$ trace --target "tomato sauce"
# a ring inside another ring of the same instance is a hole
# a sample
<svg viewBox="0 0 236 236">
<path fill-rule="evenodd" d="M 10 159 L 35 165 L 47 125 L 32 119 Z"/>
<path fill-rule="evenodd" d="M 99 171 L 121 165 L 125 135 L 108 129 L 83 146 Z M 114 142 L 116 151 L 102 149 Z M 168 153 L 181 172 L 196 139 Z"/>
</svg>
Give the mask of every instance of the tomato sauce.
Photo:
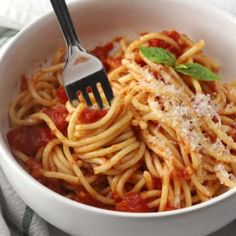
<svg viewBox="0 0 236 236">
<path fill-rule="evenodd" d="M 25 126 L 13 129 L 10 130 L 7 134 L 7 138 L 10 145 L 13 148 L 20 151 L 29 156 L 34 156 L 40 148 L 46 145 L 53 137 L 53 136 L 49 128 L 44 124 L 38 124 L 40 125 L 30 126 Z"/>
<path fill-rule="evenodd" d="M 121 62 L 122 58 L 120 57 L 115 58 L 111 57 L 107 57 L 106 62 L 109 66 L 109 70 L 113 70 L 117 68 L 121 65 Z"/>
<path fill-rule="evenodd" d="M 30 158 L 26 161 L 26 165 L 30 168 L 29 171 L 32 176 L 39 181 L 39 182 L 44 184 L 44 178 L 41 171 L 42 167 L 41 163 L 37 160 L 34 158 Z"/>
<path fill-rule="evenodd" d="M 169 43 L 163 40 L 156 38 L 152 38 L 154 39 L 150 39 L 149 42 L 149 46 L 154 47 L 158 47 L 166 49 L 171 45 Z"/>
<path fill-rule="evenodd" d="M 176 31 L 174 30 L 170 31 L 163 31 L 164 34 L 176 41 L 178 41 L 179 37 L 180 39 L 180 34 Z"/>
<path fill-rule="evenodd" d="M 149 46 L 154 47 L 158 47 L 163 48 L 171 52 L 171 53 L 175 54 L 176 57 L 180 56 L 182 52 L 181 52 L 173 46 L 167 42 L 163 40 L 159 39 L 152 39 L 150 40 L 149 41 Z M 176 31 L 164 31 L 163 33 L 174 40 L 178 43 L 178 40 L 180 37 L 179 33 Z"/>
<path fill-rule="evenodd" d="M 177 210 L 177 208 L 173 206 L 171 206 L 169 201 L 168 200 L 166 206 L 164 210 L 167 211 Z"/>
<path fill-rule="evenodd" d="M 120 202 L 122 199 L 120 195 L 119 195 L 115 192 L 112 193 L 112 198 L 113 198 L 115 202 Z"/>
<path fill-rule="evenodd" d="M 102 46 L 98 46 L 94 48 L 91 52 L 93 54 L 100 59 L 107 71 L 108 69 L 109 71 L 109 66 L 106 61 L 108 56 L 110 52 L 113 48 L 113 43 L 111 42 L 108 43 Z"/>
<path fill-rule="evenodd" d="M 190 179 L 193 172 L 191 168 L 192 167 L 185 167 L 184 170 L 173 170 L 171 174 L 172 174 L 172 177 L 185 180 L 189 180 Z"/>
<path fill-rule="evenodd" d="M 64 105 L 60 104 L 49 108 L 44 108 L 42 111 L 50 117 L 57 127 L 62 133 L 65 133 L 66 129 L 67 129 L 68 123 L 66 120 L 67 114 L 68 116 L 68 111 L 66 109 Z"/>
<path fill-rule="evenodd" d="M 31 176 L 32 176 L 38 181 L 42 184 L 51 189 L 51 190 L 63 195 L 65 195 L 65 191 L 63 189 L 59 180 L 47 178 L 42 175 L 42 170 L 41 172 L 42 167 L 41 163 L 37 160 L 33 158 L 29 158 L 26 163 L 26 164 L 30 169 L 29 171 Z"/>
<path fill-rule="evenodd" d="M 139 66 L 144 67 L 146 64 L 146 62 L 142 59 L 138 53 L 135 55 L 135 61 Z"/>
<path fill-rule="evenodd" d="M 152 180 L 153 180 L 153 184 L 155 189 L 162 189 L 162 179 L 156 178 L 157 177 L 153 177 Z"/>
<path fill-rule="evenodd" d="M 141 198 L 140 194 L 136 193 L 128 193 L 128 194 L 124 196 L 124 197 L 121 201 L 116 203 L 115 205 L 115 209 L 118 211 L 131 212 L 151 212 L 152 210 L 148 207 L 146 201 Z"/>
<path fill-rule="evenodd" d="M 84 187 L 81 186 L 76 189 L 75 192 L 70 198 L 75 201 L 88 205 L 105 209 L 112 209 L 112 206 L 109 206 L 102 203 L 97 200 L 88 193 L 84 188 Z"/>
<path fill-rule="evenodd" d="M 21 76 L 20 90 L 23 91 L 27 90 L 28 88 L 28 81 L 27 83 L 28 80 L 26 76 L 24 75 Z"/>
<path fill-rule="evenodd" d="M 107 114 L 107 110 L 102 110 L 90 108 L 85 108 L 81 113 L 79 117 L 79 121 L 84 124 L 92 123 L 97 121 L 99 120 Z"/>
<path fill-rule="evenodd" d="M 56 95 L 59 99 L 61 103 L 65 104 L 68 100 L 68 98 L 65 90 L 63 86 L 59 86 L 61 87 L 57 88 L 56 93 Z"/>
<path fill-rule="evenodd" d="M 212 93 L 218 92 L 217 91 L 217 86 L 215 81 L 201 81 L 201 83 L 205 86 L 207 86 Z"/>
<path fill-rule="evenodd" d="M 236 141 L 236 130 L 234 126 L 232 127 L 230 127 L 227 133 L 234 141 L 235 143 Z"/>
<path fill-rule="evenodd" d="M 65 190 L 63 189 L 61 184 L 59 180 L 55 179 L 50 179 L 43 177 L 43 182 L 41 183 L 53 191 L 59 193 L 57 194 L 65 195 Z"/>
</svg>

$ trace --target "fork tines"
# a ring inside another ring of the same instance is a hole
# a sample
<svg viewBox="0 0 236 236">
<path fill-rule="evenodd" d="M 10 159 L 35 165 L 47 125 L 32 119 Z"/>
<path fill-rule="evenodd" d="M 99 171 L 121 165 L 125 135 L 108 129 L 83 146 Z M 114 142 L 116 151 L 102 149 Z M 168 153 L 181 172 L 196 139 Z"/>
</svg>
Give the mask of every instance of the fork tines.
<svg viewBox="0 0 236 236">
<path fill-rule="evenodd" d="M 114 96 L 113 93 L 112 89 L 107 77 L 106 72 L 102 69 L 98 71 L 81 79 L 71 83 L 65 85 L 66 90 L 69 100 L 76 104 L 77 102 L 78 104 L 78 92 L 81 92 L 85 101 L 88 106 L 92 106 L 92 102 L 89 95 L 89 92 L 92 92 L 97 103 L 101 110 L 104 106 L 101 96 L 96 85 L 100 83 L 106 98 L 109 104 L 111 104 L 111 102 Z"/>
</svg>

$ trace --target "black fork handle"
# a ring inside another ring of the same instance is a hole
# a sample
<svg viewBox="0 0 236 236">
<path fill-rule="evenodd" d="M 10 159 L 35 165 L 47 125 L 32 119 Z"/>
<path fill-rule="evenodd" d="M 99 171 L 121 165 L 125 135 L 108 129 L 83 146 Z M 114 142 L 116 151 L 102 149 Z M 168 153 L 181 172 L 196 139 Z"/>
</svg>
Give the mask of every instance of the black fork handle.
<svg viewBox="0 0 236 236">
<path fill-rule="evenodd" d="M 85 50 L 81 45 L 79 41 L 75 30 L 70 16 L 69 11 L 65 2 L 65 0 L 50 0 L 52 6 L 57 17 L 62 31 L 66 42 L 69 49 L 71 45 L 72 46 L 77 46 L 80 50 L 84 52 Z"/>
</svg>

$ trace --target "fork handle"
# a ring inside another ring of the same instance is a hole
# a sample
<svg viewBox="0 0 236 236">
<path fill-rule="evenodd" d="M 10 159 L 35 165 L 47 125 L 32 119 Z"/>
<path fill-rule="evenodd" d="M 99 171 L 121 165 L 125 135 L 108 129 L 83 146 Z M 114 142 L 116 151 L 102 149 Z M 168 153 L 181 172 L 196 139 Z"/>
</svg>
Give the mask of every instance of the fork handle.
<svg viewBox="0 0 236 236">
<path fill-rule="evenodd" d="M 57 17 L 64 36 L 66 42 L 69 49 L 72 46 L 77 46 L 80 50 L 84 52 L 86 51 L 81 45 L 79 41 L 76 33 L 70 16 L 69 11 L 65 2 L 65 0 L 50 0 L 52 6 Z"/>
</svg>

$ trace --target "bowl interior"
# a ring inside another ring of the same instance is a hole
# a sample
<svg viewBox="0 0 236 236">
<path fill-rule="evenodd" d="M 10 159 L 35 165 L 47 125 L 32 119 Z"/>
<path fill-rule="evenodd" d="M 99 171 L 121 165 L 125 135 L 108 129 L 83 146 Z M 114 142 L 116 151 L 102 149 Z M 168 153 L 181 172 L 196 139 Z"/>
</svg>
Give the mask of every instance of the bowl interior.
<svg viewBox="0 0 236 236">
<path fill-rule="evenodd" d="M 186 34 L 196 41 L 202 39 L 206 40 L 206 52 L 223 65 L 220 73 L 228 79 L 232 79 L 236 72 L 236 55 L 236 44 L 232 39 L 236 38 L 236 20 L 218 10 L 214 10 L 210 7 L 196 3 L 186 1 L 146 0 L 147 1 L 137 0 L 126 0 L 113 1 L 105 0 L 97 0 L 91 1 L 87 0 L 71 4 L 70 8 L 77 31 L 83 45 L 87 48 L 91 48 L 101 43 L 108 41 L 116 36 L 122 36 L 133 38 L 140 32 L 150 32 L 159 31 L 167 29 L 175 29 Z M 18 92 L 20 78 L 22 74 L 28 73 L 34 69 L 46 58 L 50 58 L 59 46 L 65 45 L 63 39 L 55 18 L 53 14 L 49 14 L 25 29 L 20 33 L 7 50 L 0 62 L 1 83 L 0 90 L 0 124 L 1 136 L 0 145 L 4 146 L 5 153 L 4 157 L 0 160 L 2 167 L 5 160 L 11 159 L 12 164 L 14 159 L 8 150 L 5 140 L 5 134 L 8 128 L 8 106 L 10 101 Z M 10 183 L 15 181 L 10 177 Z"/>
</svg>

